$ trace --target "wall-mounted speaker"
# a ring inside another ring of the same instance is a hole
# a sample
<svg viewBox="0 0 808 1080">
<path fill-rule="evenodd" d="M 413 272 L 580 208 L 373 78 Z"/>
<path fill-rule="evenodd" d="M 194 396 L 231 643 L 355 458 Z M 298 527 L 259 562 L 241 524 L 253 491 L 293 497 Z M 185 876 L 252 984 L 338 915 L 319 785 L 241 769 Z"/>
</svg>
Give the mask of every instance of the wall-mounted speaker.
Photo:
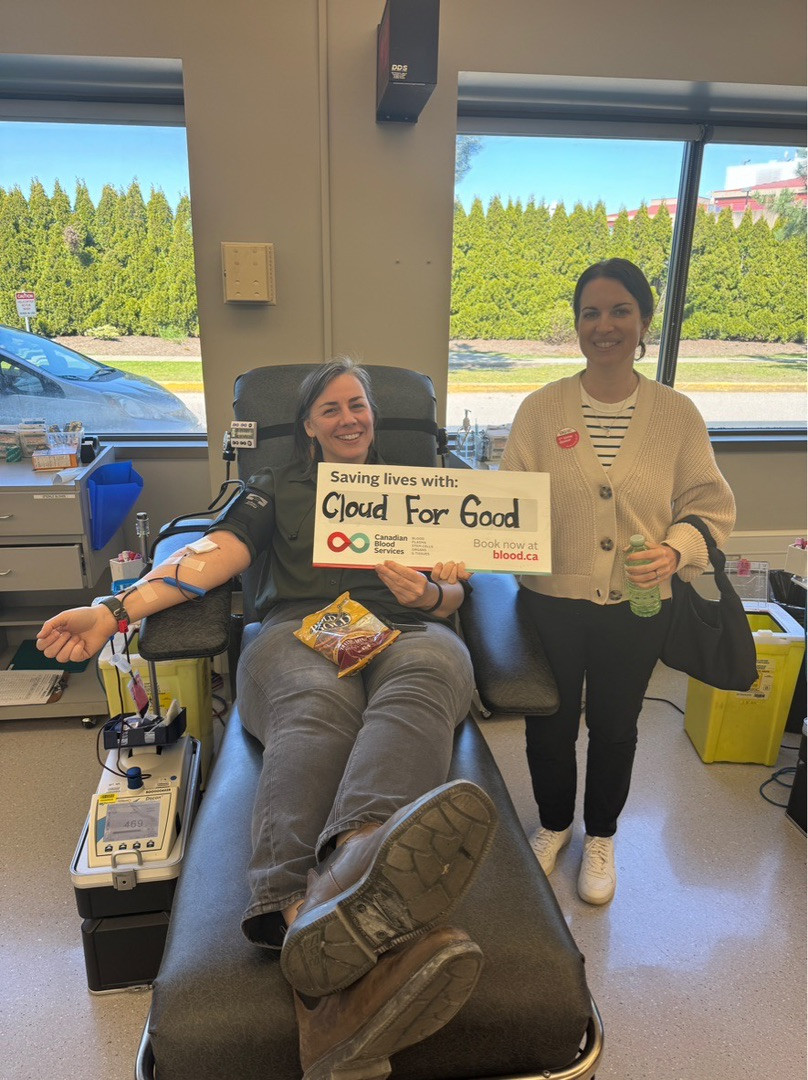
<svg viewBox="0 0 808 1080">
<path fill-rule="evenodd" d="M 387 0 L 378 30 L 377 43 L 377 70 L 376 121 L 415 123 L 437 84 L 439 20 L 439 0 Z"/>
</svg>

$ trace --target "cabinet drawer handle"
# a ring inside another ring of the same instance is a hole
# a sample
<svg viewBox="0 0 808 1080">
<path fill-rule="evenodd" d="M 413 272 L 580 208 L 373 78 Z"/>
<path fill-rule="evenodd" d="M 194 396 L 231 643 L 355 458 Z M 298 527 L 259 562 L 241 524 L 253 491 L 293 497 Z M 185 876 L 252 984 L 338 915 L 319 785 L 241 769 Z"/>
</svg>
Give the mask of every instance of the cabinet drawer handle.
<svg viewBox="0 0 808 1080">
<path fill-rule="evenodd" d="M 0 577 L 2 577 L 7 576 L 13 572 L 10 569 L 5 571 L 0 571 Z"/>
<path fill-rule="evenodd" d="M 4 520 L 3 521 L 12 519 L 15 516 L 12 514 L 3 514 L 5 515 L 0 515 L 0 520 Z"/>
</svg>

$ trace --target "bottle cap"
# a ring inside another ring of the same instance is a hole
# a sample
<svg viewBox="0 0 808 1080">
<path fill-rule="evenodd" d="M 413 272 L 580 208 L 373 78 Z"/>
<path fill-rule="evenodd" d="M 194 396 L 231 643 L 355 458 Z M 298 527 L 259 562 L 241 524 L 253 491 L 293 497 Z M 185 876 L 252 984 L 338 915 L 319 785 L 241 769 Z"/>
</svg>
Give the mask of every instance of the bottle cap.
<svg viewBox="0 0 808 1080">
<path fill-rule="evenodd" d="M 639 547 L 645 545 L 645 540 L 644 536 L 639 534 L 635 534 L 629 538 L 630 544 L 635 547 Z"/>
</svg>

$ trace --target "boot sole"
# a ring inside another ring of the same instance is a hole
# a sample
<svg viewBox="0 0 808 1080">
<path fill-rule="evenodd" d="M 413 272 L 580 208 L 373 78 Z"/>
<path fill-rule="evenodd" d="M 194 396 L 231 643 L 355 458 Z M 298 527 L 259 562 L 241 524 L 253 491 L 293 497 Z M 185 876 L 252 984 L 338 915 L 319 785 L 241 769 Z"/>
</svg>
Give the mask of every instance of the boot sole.
<svg viewBox="0 0 808 1080">
<path fill-rule="evenodd" d="M 440 788 L 403 818 L 384 840 L 365 876 L 337 899 L 323 904 L 295 920 L 287 932 L 281 956 L 282 973 L 295 989 L 308 996 L 322 996 L 346 988 L 372 968 L 381 954 L 424 933 L 446 918 L 469 888 L 492 843 L 498 815 L 488 794 L 470 782 L 460 781 Z"/>
<path fill-rule="evenodd" d="M 391 1073 L 390 1056 L 425 1039 L 447 1024 L 459 1011 L 471 995 L 477 983 L 483 964 L 482 952 L 474 942 L 466 941 L 446 946 L 413 974 L 408 980 L 356 1034 L 339 1045 L 305 1072 L 303 1080 L 385 1080 Z"/>
</svg>

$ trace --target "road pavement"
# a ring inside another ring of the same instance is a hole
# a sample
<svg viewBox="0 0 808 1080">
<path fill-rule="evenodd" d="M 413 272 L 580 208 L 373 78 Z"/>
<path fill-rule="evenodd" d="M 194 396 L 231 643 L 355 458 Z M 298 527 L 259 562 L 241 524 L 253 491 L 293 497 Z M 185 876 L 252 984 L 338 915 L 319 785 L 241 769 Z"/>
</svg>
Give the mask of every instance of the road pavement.
<svg viewBox="0 0 808 1080">
<path fill-rule="evenodd" d="M 767 423 L 789 422 L 806 423 L 806 394 L 789 392 L 750 393 L 741 391 L 718 393 L 687 393 L 695 403 L 708 424 L 733 422 L 748 425 Z M 511 422 L 518 406 L 527 394 L 521 393 L 463 393 L 449 393 L 447 401 L 447 426 L 450 431 L 459 428 L 465 415 L 465 410 L 469 408 L 471 422 L 481 427 L 506 425 Z M 204 399 L 202 393 L 181 393 L 177 394 L 201 420 L 205 422 Z"/>
<path fill-rule="evenodd" d="M 759 393 L 727 391 L 723 392 L 690 392 L 686 394 L 696 405 L 708 424 L 734 422 L 747 425 L 764 423 L 793 422 L 806 424 L 806 393 L 776 392 Z M 518 406 L 527 393 L 449 393 L 447 401 L 447 426 L 450 430 L 460 426 L 468 408 L 470 421 L 480 426 L 496 426 L 510 423 Z"/>
</svg>

